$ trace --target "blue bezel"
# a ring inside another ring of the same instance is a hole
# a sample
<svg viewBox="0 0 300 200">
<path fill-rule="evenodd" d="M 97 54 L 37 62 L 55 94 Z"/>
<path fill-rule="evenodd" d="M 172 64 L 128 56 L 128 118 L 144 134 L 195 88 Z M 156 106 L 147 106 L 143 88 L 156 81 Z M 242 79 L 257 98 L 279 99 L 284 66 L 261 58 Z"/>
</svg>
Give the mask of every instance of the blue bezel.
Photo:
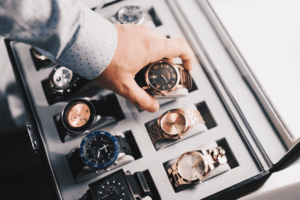
<svg viewBox="0 0 300 200">
<path fill-rule="evenodd" d="M 111 134 L 107 132 L 103 131 L 98 131 L 90 133 L 81 141 L 79 148 L 79 155 L 84 164 L 94 169 L 103 169 L 108 167 L 114 163 L 117 160 L 119 153 L 120 150 L 119 143 L 116 138 Z M 86 159 L 83 152 L 83 148 L 87 140 L 88 141 L 92 136 L 96 136 L 94 135 L 104 135 L 112 139 L 115 145 L 115 149 L 113 157 L 107 162 L 102 164 L 96 164 L 92 163 Z"/>
</svg>

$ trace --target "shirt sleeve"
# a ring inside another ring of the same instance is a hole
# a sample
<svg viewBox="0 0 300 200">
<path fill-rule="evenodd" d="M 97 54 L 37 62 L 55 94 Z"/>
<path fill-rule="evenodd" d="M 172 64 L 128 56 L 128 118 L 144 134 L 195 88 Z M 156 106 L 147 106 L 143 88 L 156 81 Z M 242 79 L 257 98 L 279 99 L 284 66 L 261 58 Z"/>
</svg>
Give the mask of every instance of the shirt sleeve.
<svg viewBox="0 0 300 200">
<path fill-rule="evenodd" d="M 110 62 L 113 57 L 117 43 L 117 32 L 114 25 L 76 0 L 45 0 L 41 1 L 31 0 L 12 0 L 10 1 L 0 0 L 0 35 L 10 39 L 28 44 L 35 47 L 39 51 L 55 63 L 67 67 L 76 73 L 90 80 L 95 78 L 103 72 Z"/>
</svg>

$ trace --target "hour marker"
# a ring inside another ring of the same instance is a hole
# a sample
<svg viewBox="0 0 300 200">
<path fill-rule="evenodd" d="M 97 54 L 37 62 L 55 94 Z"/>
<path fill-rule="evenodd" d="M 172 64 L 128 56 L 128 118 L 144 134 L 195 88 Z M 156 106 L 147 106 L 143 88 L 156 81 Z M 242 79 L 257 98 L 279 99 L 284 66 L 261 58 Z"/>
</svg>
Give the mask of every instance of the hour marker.
<svg viewBox="0 0 300 200">
<path fill-rule="evenodd" d="M 156 88 L 159 89 L 160 87 L 160 85 L 156 85 Z"/>
<path fill-rule="evenodd" d="M 172 74 L 172 78 L 176 78 L 176 74 Z"/>
<path fill-rule="evenodd" d="M 171 88 L 171 86 L 172 85 L 168 84 L 168 87 Z"/>
<path fill-rule="evenodd" d="M 150 78 L 154 78 L 153 79 L 158 77 L 156 76 L 158 75 L 151 75 Z"/>
<path fill-rule="evenodd" d="M 112 182 L 115 183 L 115 181 Z"/>
<path fill-rule="evenodd" d="M 156 70 L 158 67 L 156 64 L 153 68 Z"/>
<path fill-rule="evenodd" d="M 151 70 L 149 71 L 153 72 L 155 71 Z"/>
<path fill-rule="evenodd" d="M 163 86 L 163 91 L 165 88 L 165 86 Z"/>
<path fill-rule="evenodd" d="M 162 64 L 161 62 L 161 67 L 163 67 Z"/>
<path fill-rule="evenodd" d="M 96 137 L 95 140 L 96 141 L 97 141 Z"/>
<path fill-rule="evenodd" d="M 170 66 L 166 65 L 165 68 L 168 68 Z"/>
<path fill-rule="evenodd" d="M 109 182 L 106 183 L 109 184 Z"/>
<path fill-rule="evenodd" d="M 171 69 L 170 69 L 171 72 L 175 70 Z"/>
<path fill-rule="evenodd" d="M 156 82 L 154 81 L 150 83 L 152 84 L 152 85 Z"/>
<path fill-rule="evenodd" d="M 120 185 L 120 183 L 117 184 Z"/>
</svg>

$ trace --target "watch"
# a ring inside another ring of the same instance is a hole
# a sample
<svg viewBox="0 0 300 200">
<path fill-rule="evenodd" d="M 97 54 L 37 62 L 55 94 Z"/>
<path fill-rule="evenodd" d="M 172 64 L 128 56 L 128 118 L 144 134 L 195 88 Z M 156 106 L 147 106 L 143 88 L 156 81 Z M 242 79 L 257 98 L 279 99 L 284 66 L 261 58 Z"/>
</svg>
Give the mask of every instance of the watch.
<svg viewBox="0 0 300 200">
<path fill-rule="evenodd" d="M 35 66 L 37 71 L 42 68 L 47 67 L 53 66 L 55 64 L 52 61 L 45 56 L 43 55 L 39 52 L 33 47 L 31 47 L 30 50 L 31 55 Z"/>
<path fill-rule="evenodd" d="M 135 77 L 135 80 L 139 86 L 143 89 L 152 91 L 152 93 L 161 95 L 165 96 L 172 91 L 176 90 L 178 88 L 184 88 L 191 89 L 192 85 L 192 78 L 189 72 L 180 64 L 173 64 L 165 60 L 161 60 L 150 64 L 145 67 L 138 72 Z"/>
<path fill-rule="evenodd" d="M 90 193 L 94 200 L 134 200 L 141 199 L 147 196 L 152 197 L 152 194 L 149 188 L 148 184 L 144 175 L 142 172 L 136 172 L 132 175 L 129 171 L 125 172 L 121 169 L 117 171 L 90 184 L 89 185 Z"/>
<path fill-rule="evenodd" d="M 159 141 L 167 139 L 179 139 L 183 137 L 195 124 L 201 123 L 205 124 L 205 122 L 203 118 L 198 110 L 182 109 L 173 109 L 166 112 L 159 117 L 156 122 L 154 126 L 149 130 L 149 134 L 151 139 L 154 144 L 158 142 Z"/>
<path fill-rule="evenodd" d="M 188 184 L 199 184 L 207 176 L 211 173 L 219 166 L 228 162 L 225 154 L 225 150 L 220 147 L 217 147 L 209 150 L 189 151 L 181 155 L 177 161 L 173 163 L 171 167 L 168 170 L 169 179 L 174 186 L 177 187 Z"/>
<path fill-rule="evenodd" d="M 77 177 L 84 168 L 87 167 L 91 169 L 96 173 L 110 170 L 110 166 L 114 165 L 116 167 L 119 161 L 127 155 L 132 156 L 131 148 L 125 138 L 124 134 L 118 134 L 114 135 L 108 132 L 102 131 L 95 131 L 97 132 L 92 132 L 85 136 L 82 140 L 79 146 L 73 151 L 69 157 L 69 162 L 72 173 L 74 177 Z"/>
<path fill-rule="evenodd" d="M 65 98 L 71 94 L 76 92 L 77 91 L 89 81 L 87 80 L 73 72 L 73 71 L 63 66 L 58 65 L 53 68 L 53 69 L 48 78 L 45 82 L 44 85 L 44 89 L 48 102 L 51 103 L 65 99 Z"/>
<path fill-rule="evenodd" d="M 100 121 L 102 116 L 112 116 L 116 118 L 116 115 L 118 111 L 116 106 L 112 107 L 109 104 L 109 102 L 102 100 L 96 100 L 89 98 L 78 98 L 69 102 L 64 108 L 61 113 L 61 121 L 65 129 L 67 134 L 71 136 L 76 136 L 85 132 L 93 125 Z"/>
<path fill-rule="evenodd" d="M 143 23 L 145 19 L 146 15 L 146 13 L 138 6 L 125 6 L 121 8 L 120 8 L 116 14 L 112 17 L 112 22 L 115 24 L 134 24 L 139 25 Z"/>
</svg>

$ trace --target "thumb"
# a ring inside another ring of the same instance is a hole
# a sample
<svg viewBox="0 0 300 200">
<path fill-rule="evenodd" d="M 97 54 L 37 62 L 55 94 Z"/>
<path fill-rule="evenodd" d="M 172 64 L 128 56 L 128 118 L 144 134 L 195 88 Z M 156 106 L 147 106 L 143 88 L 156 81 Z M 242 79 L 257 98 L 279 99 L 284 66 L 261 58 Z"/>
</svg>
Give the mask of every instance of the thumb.
<svg viewBox="0 0 300 200">
<path fill-rule="evenodd" d="M 152 96 L 147 93 L 146 91 L 139 87 L 133 78 L 128 80 L 124 83 L 123 84 L 122 90 L 120 91 L 120 95 L 127 99 L 130 102 L 137 107 L 144 110 L 151 112 L 156 112 L 159 108 L 159 104 L 157 100 Z"/>
</svg>

